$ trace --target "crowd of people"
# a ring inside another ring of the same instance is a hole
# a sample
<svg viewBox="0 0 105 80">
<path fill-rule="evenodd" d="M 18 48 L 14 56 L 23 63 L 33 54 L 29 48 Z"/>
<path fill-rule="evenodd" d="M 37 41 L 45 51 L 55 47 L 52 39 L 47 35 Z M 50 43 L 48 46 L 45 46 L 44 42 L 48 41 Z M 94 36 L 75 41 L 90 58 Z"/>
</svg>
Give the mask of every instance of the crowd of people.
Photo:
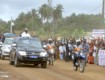
<svg viewBox="0 0 105 80">
<path fill-rule="evenodd" d="M 90 38 L 87 39 L 83 37 L 83 38 L 76 39 L 74 38 L 64 39 L 58 40 L 54 38 L 55 39 L 50 38 L 49 40 L 49 38 L 43 41 L 43 45 L 49 44 L 50 45 L 51 43 L 51 47 L 53 45 L 52 49 L 53 47 L 55 50 L 55 59 L 65 60 L 67 62 L 72 60 L 72 55 L 74 50 L 78 48 L 82 50 L 86 56 L 86 63 L 93 64 L 99 65 L 98 64 L 98 54 L 99 50 L 104 50 L 105 48 L 105 42 L 103 38 L 96 38 L 98 39 L 93 38 L 89 39 Z"/>
<path fill-rule="evenodd" d="M 97 64 L 98 66 L 98 54 L 99 50 L 104 50 L 105 48 L 105 40 L 102 38 L 96 38 L 98 39 L 93 38 L 89 39 L 90 38 L 85 38 L 83 37 L 78 39 L 72 38 L 66 39 L 68 38 L 64 39 L 62 38 L 58 40 L 56 39 L 58 38 L 54 38 L 54 39 L 50 37 L 50 38 L 47 39 L 42 41 L 43 42 L 43 46 L 47 46 L 49 48 L 54 48 L 55 52 L 54 50 L 55 59 L 65 60 L 67 62 L 72 60 L 72 55 L 74 50 L 78 48 L 82 50 L 83 50 L 83 51 L 86 56 L 86 62 L 88 62 L 90 64 Z M 19 35 L 22 37 L 31 37 L 31 35 L 29 33 L 27 28 L 25 28 L 25 30 Z M 1 34 L 0 40 L 3 42 L 5 38 L 5 36 L 4 38 Z"/>
</svg>

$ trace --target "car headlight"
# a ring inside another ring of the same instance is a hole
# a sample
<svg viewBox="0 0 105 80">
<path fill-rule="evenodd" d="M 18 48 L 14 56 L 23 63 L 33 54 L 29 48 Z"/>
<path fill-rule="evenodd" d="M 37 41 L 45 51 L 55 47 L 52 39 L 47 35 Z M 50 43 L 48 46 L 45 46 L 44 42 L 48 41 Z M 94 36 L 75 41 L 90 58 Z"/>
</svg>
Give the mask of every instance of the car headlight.
<svg viewBox="0 0 105 80">
<path fill-rule="evenodd" d="M 24 51 L 19 51 L 19 53 L 18 51 L 19 55 L 24 56 L 26 56 L 26 52 Z"/>
<path fill-rule="evenodd" d="M 2 49 L 7 49 L 7 47 L 5 46 L 3 46 Z"/>
<path fill-rule="evenodd" d="M 80 56 L 84 58 L 86 57 L 84 53 L 80 53 Z"/>
<path fill-rule="evenodd" d="M 41 51 L 40 56 L 43 57 L 47 56 L 47 52 L 42 52 Z"/>
<path fill-rule="evenodd" d="M 2 42 L 0 42 L 0 45 L 2 45 Z"/>
<path fill-rule="evenodd" d="M 5 46 L 4 45 L 1 49 L 6 52 L 9 52 L 10 51 L 9 47 Z"/>
</svg>

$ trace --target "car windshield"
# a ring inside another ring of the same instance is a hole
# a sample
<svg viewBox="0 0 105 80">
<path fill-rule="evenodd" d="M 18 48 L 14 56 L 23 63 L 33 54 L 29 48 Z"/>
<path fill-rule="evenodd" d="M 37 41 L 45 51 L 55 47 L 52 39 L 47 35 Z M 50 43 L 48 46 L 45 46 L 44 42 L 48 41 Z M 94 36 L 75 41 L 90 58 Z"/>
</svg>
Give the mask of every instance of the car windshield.
<svg viewBox="0 0 105 80">
<path fill-rule="evenodd" d="M 5 39 L 4 44 L 11 44 L 15 41 L 13 39 Z"/>
<path fill-rule="evenodd" d="M 38 48 L 42 48 L 41 42 L 37 40 L 31 39 L 29 40 L 19 40 L 18 46 L 21 47 L 27 47 L 32 49 L 35 48 L 33 49 Z"/>
</svg>

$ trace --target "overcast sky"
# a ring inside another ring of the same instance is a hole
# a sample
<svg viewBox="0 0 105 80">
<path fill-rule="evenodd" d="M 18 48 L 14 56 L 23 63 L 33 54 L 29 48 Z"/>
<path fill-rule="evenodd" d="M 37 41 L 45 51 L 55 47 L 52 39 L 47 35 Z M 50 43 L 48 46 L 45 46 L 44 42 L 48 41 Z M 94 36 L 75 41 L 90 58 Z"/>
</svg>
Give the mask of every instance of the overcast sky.
<svg viewBox="0 0 105 80">
<path fill-rule="evenodd" d="M 0 0 L 0 18 L 6 21 L 10 20 L 12 16 L 13 19 L 16 19 L 19 14 L 19 13 L 24 12 L 30 11 L 30 10 L 34 8 L 37 9 L 43 4 L 48 2 L 46 1 L 48 0 Z M 81 14 L 79 13 L 92 14 L 98 14 L 102 12 L 101 9 L 102 11 L 102 0 L 52 0 L 53 3 L 52 4 L 53 7 L 57 5 L 58 4 L 62 4 L 64 9 L 63 10 L 63 15 L 64 17 L 67 16 L 71 15 L 72 13 Z"/>
</svg>

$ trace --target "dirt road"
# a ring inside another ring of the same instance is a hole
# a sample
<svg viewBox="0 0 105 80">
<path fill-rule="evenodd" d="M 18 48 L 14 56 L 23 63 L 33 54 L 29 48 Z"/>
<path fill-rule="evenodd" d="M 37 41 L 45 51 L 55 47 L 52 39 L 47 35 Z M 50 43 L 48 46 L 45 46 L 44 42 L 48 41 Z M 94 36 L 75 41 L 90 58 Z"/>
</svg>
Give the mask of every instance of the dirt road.
<svg viewBox="0 0 105 80">
<path fill-rule="evenodd" d="M 13 65 L 9 65 L 9 61 L 7 60 L 0 60 L 0 80 L 105 80 L 105 67 L 102 67 L 100 66 L 87 64 L 86 68 L 84 73 L 80 73 L 79 71 L 75 72 L 77 71 L 73 71 L 72 67 L 72 63 L 70 62 L 66 62 L 58 60 L 56 60 L 54 66 L 50 66 L 48 65 L 47 69 L 40 68 L 40 64 L 39 67 L 35 67 L 32 65 L 23 65 L 20 67 L 14 67 Z"/>
</svg>

